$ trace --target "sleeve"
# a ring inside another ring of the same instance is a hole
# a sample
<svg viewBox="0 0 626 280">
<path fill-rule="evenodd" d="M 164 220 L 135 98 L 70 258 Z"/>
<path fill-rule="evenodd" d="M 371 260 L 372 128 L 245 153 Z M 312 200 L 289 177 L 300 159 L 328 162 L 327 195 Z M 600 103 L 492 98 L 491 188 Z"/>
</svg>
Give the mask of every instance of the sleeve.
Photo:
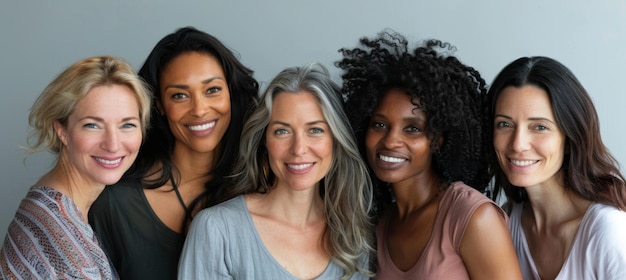
<svg viewBox="0 0 626 280">
<path fill-rule="evenodd" d="M 591 240 L 586 254 L 585 259 L 594 263 L 593 268 L 597 279 L 626 279 L 626 212 L 615 209 L 603 214 L 603 218 L 598 219 L 596 228 L 594 229 L 595 233 L 595 237 Z"/>
<path fill-rule="evenodd" d="M 452 241 L 453 247 L 458 251 L 459 249 L 469 223 L 472 217 L 478 208 L 484 204 L 489 204 L 493 205 L 500 215 L 505 221 L 508 227 L 508 215 L 494 202 L 479 192 L 467 186 L 460 187 L 456 186 L 458 188 L 449 203 L 447 222 L 449 224 L 450 230 L 449 235 Z"/>
<path fill-rule="evenodd" d="M 208 208 L 197 214 L 192 223 L 184 245 L 179 264 L 178 273 L 178 279 L 233 279 L 229 269 L 230 267 L 229 257 L 227 249 L 228 242 L 227 238 L 226 219 L 218 212 L 213 209 Z"/>
<path fill-rule="evenodd" d="M 57 277 L 54 267 L 48 260 L 46 256 L 38 245 L 36 238 L 32 234 L 33 230 L 29 228 L 23 223 L 14 221 L 9 226 L 5 240 L 0 253 L 0 267 L 2 271 L 0 274 L 0 279 L 20 279 L 21 276 L 25 279 L 33 278 L 32 279 L 48 277 L 51 279 Z"/>
</svg>

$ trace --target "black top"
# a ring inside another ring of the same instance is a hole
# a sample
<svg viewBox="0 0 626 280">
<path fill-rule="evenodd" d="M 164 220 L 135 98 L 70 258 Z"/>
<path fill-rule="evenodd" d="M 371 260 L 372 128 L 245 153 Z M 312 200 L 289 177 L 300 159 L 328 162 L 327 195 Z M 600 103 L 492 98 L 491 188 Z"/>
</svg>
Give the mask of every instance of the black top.
<svg viewBox="0 0 626 280">
<path fill-rule="evenodd" d="M 100 239 L 103 249 L 109 256 L 121 279 L 176 279 L 178 262 L 184 243 L 184 235 L 169 229 L 156 215 L 148 203 L 140 183 L 136 181 L 121 181 L 112 186 L 107 186 L 91 207 L 89 214 L 89 222 Z"/>
</svg>

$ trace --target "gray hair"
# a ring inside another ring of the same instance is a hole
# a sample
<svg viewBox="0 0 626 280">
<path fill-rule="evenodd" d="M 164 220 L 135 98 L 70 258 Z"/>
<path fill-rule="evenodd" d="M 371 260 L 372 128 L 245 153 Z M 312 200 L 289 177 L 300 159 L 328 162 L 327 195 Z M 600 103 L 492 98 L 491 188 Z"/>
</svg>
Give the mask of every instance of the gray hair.
<svg viewBox="0 0 626 280">
<path fill-rule="evenodd" d="M 327 175 L 322 179 L 320 193 L 324 200 L 328 237 L 324 242 L 330 242 L 330 252 L 335 263 L 342 267 L 346 274 L 341 279 L 347 279 L 354 273 L 359 272 L 367 276 L 373 276 L 367 268 L 367 257 L 373 250 L 372 224 L 369 215 L 372 205 L 372 186 L 366 165 L 360 156 L 353 132 L 343 108 L 343 103 L 339 86 L 332 81 L 326 68 L 318 63 L 312 63 L 303 67 L 294 67 L 283 70 L 271 81 L 261 98 L 261 102 L 244 125 L 241 141 L 239 158 L 234 177 L 235 182 L 231 195 L 254 192 L 266 193 L 271 191 L 274 180 L 274 175 L 269 167 L 265 139 L 265 133 L 271 116 L 273 99 L 279 94 L 296 94 L 303 91 L 313 94 L 316 98 L 333 135 L 333 159 Z"/>
</svg>

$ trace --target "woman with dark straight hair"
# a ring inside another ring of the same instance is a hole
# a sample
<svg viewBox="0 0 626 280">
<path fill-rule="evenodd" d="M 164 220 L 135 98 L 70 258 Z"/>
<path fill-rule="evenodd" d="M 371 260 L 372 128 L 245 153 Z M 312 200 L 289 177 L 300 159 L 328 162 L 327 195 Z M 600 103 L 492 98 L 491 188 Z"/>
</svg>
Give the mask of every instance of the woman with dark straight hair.
<svg viewBox="0 0 626 280">
<path fill-rule="evenodd" d="M 489 91 L 491 103 L 489 116 L 493 131 L 494 165 L 496 178 L 495 185 L 495 196 L 503 189 L 509 201 L 507 207 L 510 213 L 510 228 L 522 270 L 525 279 L 626 279 L 626 184 L 617 162 L 602 142 L 598 117 L 593 103 L 587 92 L 571 71 L 556 60 L 546 57 L 522 57 L 507 65 L 496 77 Z"/>
<path fill-rule="evenodd" d="M 90 220 L 95 230 L 101 237 L 104 247 L 109 254 L 122 279 L 175 279 L 179 257 L 185 240 L 186 230 L 192 218 L 199 210 L 227 199 L 224 195 L 224 177 L 232 173 L 239 147 L 239 140 L 247 111 L 257 105 L 258 83 L 252 76 L 253 72 L 238 61 L 233 52 L 213 36 L 193 28 L 186 26 L 160 40 L 149 55 L 139 73 L 154 91 L 151 123 L 151 127 L 135 164 L 119 183 L 107 189 L 95 203 L 90 213 Z"/>
</svg>

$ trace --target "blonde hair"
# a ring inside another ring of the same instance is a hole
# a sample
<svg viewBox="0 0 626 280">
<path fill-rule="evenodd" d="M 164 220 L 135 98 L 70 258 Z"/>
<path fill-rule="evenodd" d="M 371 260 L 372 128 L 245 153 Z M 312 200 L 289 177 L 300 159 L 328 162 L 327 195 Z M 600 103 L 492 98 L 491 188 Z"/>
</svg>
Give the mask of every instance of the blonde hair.
<svg viewBox="0 0 626 280">
<path fill-rule="evenodd" d="M 70 66 L 55 78 L 43 91 L 31 107 L 29 115 L 29 124 L 32 129 L 28 135 L 26 148 L 29 153 L 39 151 L 48 150 L 58 154 L 62 147 L 62 143 L 55 132 L 53 126 L 55 120 L 65 125 L 70 115 L 74 112 L 76 105 L 89 91 L 98 86 L 113 85 L 123 85 L 128 87 L 135 93 L 139 108 L 142 133 L 145 137 L 149 122 L 151 99 L 151 94 L 143 81 L 128 63 L 120 58 L 109 56 L 100 56 L 83 59 Z"/>
</svg>

